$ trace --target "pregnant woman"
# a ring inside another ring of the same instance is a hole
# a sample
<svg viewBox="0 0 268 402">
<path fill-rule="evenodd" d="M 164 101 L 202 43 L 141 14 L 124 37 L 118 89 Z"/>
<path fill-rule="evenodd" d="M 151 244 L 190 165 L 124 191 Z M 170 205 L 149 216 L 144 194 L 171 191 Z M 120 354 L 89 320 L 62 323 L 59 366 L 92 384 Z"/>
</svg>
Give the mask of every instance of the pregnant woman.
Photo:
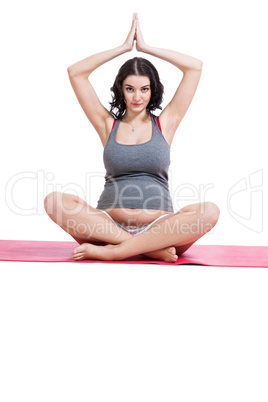
<svg viewBox="0 0 268 402">
<path fill-rule="evenodd" d="M 89 120 L 97 132 L 104 147 L 105 184 L 96 208 L 74 195 L 55 192 L 48 194 L 45 200 L 45 208 L 51 219 L 59 225 L 80 244 L 74 249 L 72 257 L 76 260 L 84 259 L 121 260 L 137 254 L 142 254 L 150 258 L 173 262 L 196 241 L 215 226 L 219 217 L 219 209 L 213 202 L 206 202 L 189 205 L 174 213 L 168 182 L 168 170 L 170 163 L 170 148 L 176 131 L 192 100 L 198 85 L 202 68 L 202 61 L 176 51 L 157 48 L 147 45 L 143 39 L 137 14 L 133 14 L 131 29 L 123 45 L 91 56 L 69 67 L 68 71 L 71 84 L 79 102 Z M 163 110 L 161 106 L 163 89 L 157 70 L 150 61 L 140 57 L 136 57 L 125 62 L 119 71 L 112 88 L 113 97 L 110 112 L 102 105 L 89 80 L 90 74 L 103 64 L 133 49 L 135 44 L 137 51 L 155 56 L 172 64 L 182 71 L 183 76 L 170 103 Z M 157 108 L 163 111 L 157 116 L 152 113 Z"/>
</svg>

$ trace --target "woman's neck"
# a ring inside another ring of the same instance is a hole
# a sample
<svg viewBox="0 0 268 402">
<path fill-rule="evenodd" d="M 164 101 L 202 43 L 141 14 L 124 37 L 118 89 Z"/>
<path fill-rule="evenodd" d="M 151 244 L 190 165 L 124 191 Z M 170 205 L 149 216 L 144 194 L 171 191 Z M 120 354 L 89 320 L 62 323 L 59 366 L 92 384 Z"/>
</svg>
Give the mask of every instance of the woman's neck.
<svg viewBox="0 0 268 402">
<path fill-rule="evenodd" d="M 127 110 L 122 118 L 122 121 L 134 123 L 138 124 L 140 123 L 144 123 L 148 121 L 150 116 L 149 115 L 146 110 L 139 113 L 137 113 Z"/>
</svg>

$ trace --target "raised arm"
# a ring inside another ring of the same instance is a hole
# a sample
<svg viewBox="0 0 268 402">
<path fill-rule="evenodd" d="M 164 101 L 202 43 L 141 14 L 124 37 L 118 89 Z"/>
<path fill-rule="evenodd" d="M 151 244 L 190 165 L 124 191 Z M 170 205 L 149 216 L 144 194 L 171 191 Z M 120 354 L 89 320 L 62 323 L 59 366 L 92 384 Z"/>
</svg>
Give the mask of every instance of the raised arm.
<svg viewBox="0 0 268 402">
<path fill-rule="evenodd" d="M 167 138 L 169 138 L 170 143 L 194 96 L 200 79 L 202 68 L 202 61 L 190 56 L 172 50 L 162 49 L 150 46 L 144 42 L 137 15 L 136 16 L 137 21 L 136 36 L 136 46 L 137 50 L 154 56 L 169 62 L 181 70 L 183 74 L 182 79 L 171 101 L 160 114 L 159 118 L 161 126 Z"/>
<path fill-rule="evenodd" d="M 124 53 L 132 50 L 134 42 L 136 23 L 135 15 L 133 17 L 131 29 L 124 44 L 118 47 L 88 57 L 72 65 L 67 69 L 72 87 L 81 106 L 89 120 L 92 124 L 99 135 L 103 145 L 105 145 L 111 129 L 113 121 L 113 117 L 105 107 L 101 103 L 93 87 L 89 81 L 90 74 L 96 69 L 105 63 Z"/>
</svg>

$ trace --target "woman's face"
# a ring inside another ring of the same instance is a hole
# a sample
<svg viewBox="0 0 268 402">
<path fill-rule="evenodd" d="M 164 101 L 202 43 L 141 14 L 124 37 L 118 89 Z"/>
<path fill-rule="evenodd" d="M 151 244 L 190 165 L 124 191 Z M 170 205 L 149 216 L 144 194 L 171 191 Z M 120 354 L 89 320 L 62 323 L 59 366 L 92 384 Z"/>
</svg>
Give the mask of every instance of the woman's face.
<svg viewBox="0 0 268 402">
<path fill-rule="evenodd" d="M 134 112 L 140 112 L 146 108 L 150 100 L 151 96 L 150 79 L 146 76 L 129 75 L 123 82 L 122 88 L 127 109 L 129 109 Z"/>
</svg>

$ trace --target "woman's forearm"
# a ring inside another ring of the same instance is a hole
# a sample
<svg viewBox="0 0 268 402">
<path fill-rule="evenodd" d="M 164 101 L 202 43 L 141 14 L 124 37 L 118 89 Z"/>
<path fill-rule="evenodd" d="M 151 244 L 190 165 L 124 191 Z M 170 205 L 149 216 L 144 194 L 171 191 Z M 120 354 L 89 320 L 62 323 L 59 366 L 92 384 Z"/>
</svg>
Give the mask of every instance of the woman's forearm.
<svg viewBox="0 0 268 402">
<path fill-rule="evenodd" d="M 202 61 L 196 58 L 180 53 L 176 51 L 166 49 L 158 48 L 146 45 L 141 51 L 145 53 L 149 54 L 169 62 L 178 68 L 184 73 L 190 70 L 201 70 L 202 68 Z"/>
<path fill-rule="evenodd" d="M 120 55 L 129 51 L 129 48 L 125 44 L 121 45 L 121 46 L 105 51 L 92 55 L 70 66 L 67 70 L 70 76 L 74 77 L 77 76 L 83 76 L 88 77 L 95 69 L 109 61 L 119 56 Z"/>
</svg>

